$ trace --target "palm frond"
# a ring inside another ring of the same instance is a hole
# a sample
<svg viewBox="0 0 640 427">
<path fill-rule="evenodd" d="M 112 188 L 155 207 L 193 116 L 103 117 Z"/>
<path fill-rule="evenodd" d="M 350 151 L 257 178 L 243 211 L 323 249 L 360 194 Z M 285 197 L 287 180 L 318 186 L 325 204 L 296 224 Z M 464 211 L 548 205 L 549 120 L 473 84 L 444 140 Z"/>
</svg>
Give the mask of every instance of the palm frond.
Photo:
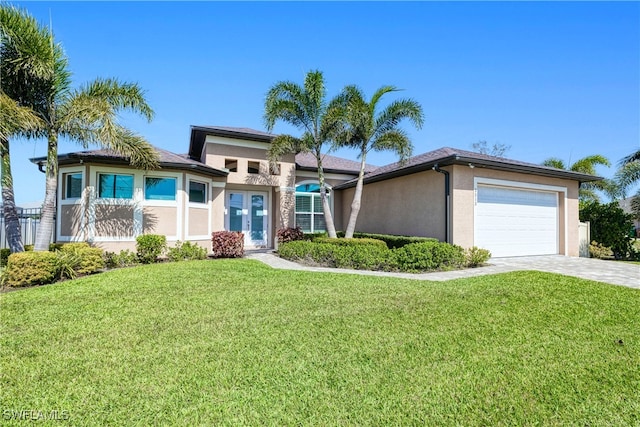
<svg viewBox="0 0 640 427">
<path fill-rule="evenodd" d="M 393 129 L 404 119 L 408 119 L 418 129 L 422 128 L 424 121 L 423 109 L 417 101 L 410 99 L 402 99 L 393 102 L 380 112 L 375 121 L 376 134 L 382 134 Z"/>
<path fill-rule="evenodd" d="M 53 71 L 52 67 L 54 56 L 52 48 L 53 44 L 53 38 L 51 32 L 46 27 L 42 26 L 25 10 L 13 6 L 1 4 L 0 9 L 0 39 L 2 55 L 2 67 L 4 72 L 10 74 L 18 72 L 23 73 L 34 78 L 51 78 Z"/>
<path fill-rule="evenodd" d="M 639 182 L 640 182 L 640 161 L 634 161 L 621 166 L 613 177 L 623 191 L 626 192 L 626 189 Z"/>
<path fill-rule="evenodd" d="M 115 79 L 96 79 L 80 89 L 79 93 L 83 93 L 92 98 L 101 99 L 105 100 L 112 110 L 117 112 L 125 110 L 140 114 L 144 116 L 149 121 L 153 120 L 154 113 L 152 109 L 146 101 L 144 91 L 135 83 L 120 82 Z"/>
<path fill-rule="evenodd" d="M 591 155 L 580 159 L 571 165 L 570 170 L 576 172 L 594 175 L 596 174 L 595 167 L 597 165 L 610 166 L 609 160 L 605 157 L 601 155 Z"/>
<path fill-rule="evenodd" d="M 638 151 L 633 152 L 627 156 L 623 157 L 619 162 L 619 166 L 623 166 L 630 163 L 638 161 L 640 161 L 640 149 L 636 150 Z"/>
<path fill-rule="evenodd" d="M 43 122 L 30 108 L 20 106 L 12 99 L 4 93 L 0 91 L 0 138 L 7 139 L 16 134 L 26 134 L 30 132 L 35 132 L 43 126 Z"/>
<path fill-rule="evenodd" d="M 370 112 L 372 116 L 375 116 L 376 107 L 381 98 L 387 93 L 399 91 L 399 89 L 394 86 L 387 85 L 381 87 L 373 94 L 369 103 L 370 107 Z"/>
<path fill-rule="evenodd" d="M 543 166 L 552 167 L 558 169 L 566 170 L 566 168 L 565 164 L 562 160 L 558 158 L 553 157 L 545 160 L 542 163 Z"/>
<path fill-rule="evenodd" d="M 409 137 L 405 131 L 396 128 L 396 129 L 389 130 L 377 136 L 371 143 L 371 149 L 375 151 L 391 151 L 395 152 L 399 159 L 399 162 L 402 164 L 412 155 L 413 147 Z"/>
<path fill-rule="evenodd" d="M 279 135 L 271 141 L 268 151 L 267 149 L 267 158 L 272 168 L 285 154 L 296 153 L 304 149 L 302 141 L 298 138 L 288 135 Z"/>
<path fill-rule="evenodd" d="M 307 114 L 305 106 L 307 102 L 303 88 L 297 84 L 289 81 L 282 81 L 277 83 L 269 89 L 265 101 L 265 112 L 263 117 L 266 129 L 271 132 L 276 122 L 279 120 L 289 123 L 298 128 L 307 128 L 310 124 L 310 119 Z"/>
</svg>

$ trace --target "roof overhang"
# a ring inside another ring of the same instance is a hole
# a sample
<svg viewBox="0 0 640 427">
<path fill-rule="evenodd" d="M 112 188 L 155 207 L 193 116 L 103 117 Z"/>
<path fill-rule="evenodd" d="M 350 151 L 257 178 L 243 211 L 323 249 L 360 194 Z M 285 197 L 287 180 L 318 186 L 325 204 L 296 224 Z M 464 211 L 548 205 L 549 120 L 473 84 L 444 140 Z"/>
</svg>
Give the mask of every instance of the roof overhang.
<svg viewBox="0 0 640 427">
<path fill-rule="evenodd" d="M 239 139 L 269 143 L 275 138 L 275 135 L 267 135 L 241 131 L 242 130 L 223 129 L 215 127 L 197 126 L 191 126 L 190 144 L 188 154 L 190 158 L 200 161 L 204 148 L 206 140 L 206 136 L 210 135 L 235 139 Z"/>
<path fill-rule="evenodd" d="M 128 159 L 119 157 L 94 155 L 82 153 L 70 153 L 58 155 L 58 165 L 62 166 L 86 163 L 95 163 L 118 166 L 130 166 Z M 195 172 L 215 177 L 226 177 L 228 172 L 204 165 L 170 162 L 161 162 L 159 164 L 160 168 Z M 38 157 L 29 159 L 41 169 L 46 165 L 47 157 Z"/>
<path fill-rule="evenodd" d="M 435 166 L 442 167 L 457 165 L 484 168 L 542 176 L 578 181 L 578 183 L 598 181 L 603 179 L 602 177 L 557 169 L 553 168 L 541 167 L 534 165 L 518 164 L 493 160 L 489 160 L 470 156 L 456 155 L 458 154 L 431 160 L 420 164 L 407 167 L 402 167 L 372 176 L 364 176 L 364 183 L 366 184 L 381 181 L 433 169 Z M 352 180 L 336 186 L 333 188 L 339 190 L 356 186 L 357 180 Z"/>
</svg>

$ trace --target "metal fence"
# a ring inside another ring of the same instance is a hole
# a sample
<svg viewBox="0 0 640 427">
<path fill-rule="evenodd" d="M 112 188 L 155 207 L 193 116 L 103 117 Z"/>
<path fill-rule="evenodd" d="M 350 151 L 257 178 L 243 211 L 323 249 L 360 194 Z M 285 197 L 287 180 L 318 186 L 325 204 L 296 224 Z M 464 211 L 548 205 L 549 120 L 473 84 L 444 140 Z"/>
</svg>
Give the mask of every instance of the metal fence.
<svg viewBox="0 0 640 427">
<path fill-rule="evenodd" d="M 42 208 L 33 208 L 29 209 L 21 208 L 17 208 L 18 212 L 18 215 L 21 227 L 22 240 L 24 245 L 33 245 L 35 242 L 35 238 L 38 225 L 40 221 L 41 213 Z M 8 248 L 5 226 L 4 216 L 0 216 L 0 248 Z M 52 235 L 52 243 L 55 233 L 55 229 Z"/>
</svg>

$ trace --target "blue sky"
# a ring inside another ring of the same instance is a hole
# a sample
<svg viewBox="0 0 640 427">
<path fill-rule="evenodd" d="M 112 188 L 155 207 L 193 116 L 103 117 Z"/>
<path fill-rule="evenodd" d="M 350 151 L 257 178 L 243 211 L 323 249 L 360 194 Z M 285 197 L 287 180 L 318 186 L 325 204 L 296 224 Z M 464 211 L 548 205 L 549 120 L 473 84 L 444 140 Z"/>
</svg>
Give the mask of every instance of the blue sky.
<svg viewBox="0 0 640 427">
<path fill-rule="evenodd" d="M 324 72 L 330 97 L 347 84 L 358 84 L 369 96 L 380 86 L 389 84 L 404 89 L 396 97 L 412 97 L 422 104 L 427 121 L 421 131 L 405 126 L 413 140 L 415 155 L 445 146 L 467 149 L 480 140 L 512 146 L 507 157 L 537 163 L 552 156 L 571 162 L 593 153 L 607 156 L 613 163 L 640 147 L 640 3 L 636 2 L 372 2 L 327 2 L 309 3 L 287 2 L 15 2 L 45 24 L 52 22 L 55 37 L 63 44 L 77 85 L 99 77 L 116 77 L 141 84 L 157 116 L 150 124 L 127 114 L 122 121 L 155 145 L 181 154 L 188 149 L 190 124 L 248 127 L 263 130 L 263 100 L 269 86 L 282 79 L 302 83 L 305 72 L 316 68 Z M 45 178 L 27 158 L 44 155 L 47 143 L 15 140 L 11 148 L 17 203 L 43 200 Z M 383 165 L 397 160 L 391 152 L 371 155 L 369 163 Z M 60 154 L 82 149 L 73 143 L 61 142 Z M 611 177 L 615 168 L 599 168 L 599 174 Z M 291 128 L 277 124 L 275 133 L 294 132 Z M 337 154 L 355 159 L 356 153 L 342 150 Z"/>
</svg>

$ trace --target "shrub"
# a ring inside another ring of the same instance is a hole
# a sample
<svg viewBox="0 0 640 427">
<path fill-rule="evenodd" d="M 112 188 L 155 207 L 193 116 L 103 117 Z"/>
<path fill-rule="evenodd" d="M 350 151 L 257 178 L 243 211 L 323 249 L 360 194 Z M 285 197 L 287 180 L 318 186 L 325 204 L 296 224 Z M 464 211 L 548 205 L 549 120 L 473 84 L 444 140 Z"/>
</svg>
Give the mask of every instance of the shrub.
<svg viewBox="0 0 640 427">
<path fill-rule="evenodd" d="M 288 242 L 292 241 L 303 240 L 305 236 L 300 227 L 291 228 L 293 227 L 289 227 L 285 228 L 277 229 L 277 240 L 279 244 Z"/>
<path fill-rule="evenodd" d="M 611 249 L 613 256 L 617 259 L 625 258 L 631 254 L 633 250 L 631 244 L 632 240 L 629 236 L 629 230 L 633 227 L 632 219 L 632 215 L 625 213 L 619 206 L 617 202 L 606 204 L 602 204 L 595 202 L 591 202 L 584 205 L 580 211 L 580 221 L 590 221 L 591 235 L 592 239 Z"/>
<path fill-rule="evenodd" d="M 425 237 L 406 236 L 392 235 L 368 233 L 354 232 L 354 238 L 360 239 L 367 238 L 379 240 L 382 240 L 387 246 L 390 249 L 400 248 L 408 244 L 424 242 L 438 242 L 438 239 Z M 337 232 L 338 237 L 344 237 L 344 232 Z"/>
<path fill-rule="evenodd" d="M 315 233 L 304 233 L 304 239 L 307 240 L 313 241 L 318 238 L 324 238 L 329 236 L 326 232 L 317 232 Z M 344 233 L 341 234 L 343 235 L 338 237 L 344 237 Z"/>
<path fill-rule="evenodd" d="M 385 245 L 367 243 L 363 244 L 351 244 L 341 245 L 339 244 L 314 241 L 295 241 L 283 244 L 279 246 L 278 251 L 279 255 L 285 259 L 301 262 L 307 264 L 319 265 L 329 267 L 360 269 L 377 270 L 387 269 L 390 252 Z M 332 241 L 346 239 L 328 239 Z"/>
<path fill-rule="evenodd" d="M 0 267 L 6 266 L 8 258 L 9 257 L 11 253 L 9 248 L 4 248 L 0 249 Z"/>
<path fill-rule="evenodd" d="M 142 264 L 148 264 L 157 262 L 158 257 L 164 253 L 166 249 L 166 236 L 163 235 L 147 234 L 136 237 L 136 248 L 138 259 Z"/>
<path fill-rule="evenodd" d="M 77 274 L 81 275 L 92 274 L 105 268 L 105 264 L 103 256 L 103 249 L 92 247 L 87 243 L 68 243 L 61 246 L 57 253 L 61 269 L 60 271 L 61 277 L 75 278 Z"/>
<path fill-rule="evenodd" d="M 594 240 L 590 243 L 589 250 L 591 257 L 601 259 L 607 259 L 612 257 L 613 253 L 609 247 L 606 247 L 600 243 L 599 243 Z"/>
<path fill-rule="evenodd" d="M 338 238 L 333 238 L 323 237 L 312 240 L 317 243 L 327 243 L 336 245 L 341 246 L 361 246 L 365 245 L 382 247 L 387 249 L 387 246 L 385 242 L 381 240 L 370 238 L 356 238 L 352 239 Z"/>
<path fill-rule="evenodd" d="M 410 272 L 414 272 L 434 270 L 444 270 L 454 268 L 459 268 L 465 264 L 464 250 L 459 246 L 441 242 L 430 241 L 408 244 L 402 247 L 393 250 L 393 266 L 402 271 Z"/>
<path fill-rule="evenodd" d="M 105 252 L 103 256 L 104 261 L 107 268 L 119 268 L 133 266 L 139 264 L 138 258 L 137 254 L 132 251 L 124 249 L 118 253 L 112 252 Z"/>
<path fill-rule="evenodd" d="M 482 249 L 474 246 L 465 250 L 465 263 L 467 267 L 477 267 L 485 264 L 491 257 L 491 252 L 486 249 Z"/>
<path fill-rule="evenodd" d="M 217 258 L 236 258 L 244 256 L 244 235 L 242 232 L 226 231 L 220 231 L 212 233 L 212 248 L 213 256 Z"/>
<path fill-rule="evenodd" d="M 30 251 L 11 254 L 8 258 L 7 266 L 3 273 L 3 279 L 5 284 L 12 287 L 38 285 L 53 283 L 59 276 L 59 266 L 58 257 L 55 253 L 49 252 L 35 252 Z"/>
<path fill-rule="evenodd" d="M 196 244 L 187 241 L 183 242 L 177 241 L 174 247 L 169 248 L 167 255 L 170 261 L 174 261 L 195 260 L 205 259 L 207 255 L 207 251 L 203 248 Z"/>
</svg>

